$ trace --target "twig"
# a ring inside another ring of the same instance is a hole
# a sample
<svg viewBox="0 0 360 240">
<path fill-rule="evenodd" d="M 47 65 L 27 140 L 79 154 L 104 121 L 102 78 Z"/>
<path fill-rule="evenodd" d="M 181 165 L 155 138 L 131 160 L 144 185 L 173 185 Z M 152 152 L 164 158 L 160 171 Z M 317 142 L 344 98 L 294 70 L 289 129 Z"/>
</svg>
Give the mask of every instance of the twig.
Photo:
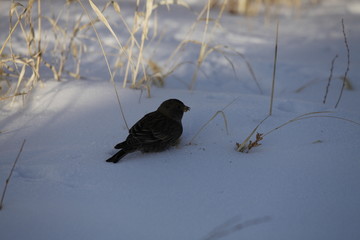
<svg viewBox="0 0 360 240">
<path fill-rule="evenodd" d="M 6 180 L 4 189 L 2 195 L 0 203 L 0 210 L 2 210 L 3 206 L 3 202 L 7 188 L 9 182 L 12 175 L 13 171 L 20 156 L 26 141 L 26 139 L 24 139 L 24 140 L 19 151 L 17 156 L 15 160 L 11 170 L 10 169 L 10 173 L 7 179 Z"/>
<path fill-rule="evenodd" d="M 346 85 L 347 74 L 348 74 L 350 67 L 350 52 L 348 43 L 347 38 L 345 31 L 344 19 L 342 19 L 342 29 L 344 37 L 344 40 L 347 52 L 347 67 L 344 75 L 343 82 L 343 83 L 339 97 L 335 106 L 336 109 L 341 99 L 345 85 Z"/>
<path fill-rule="evenodd" d="M 334 65 L 335 61 L 338 57 L 338 54 L 336 54 L 331 63 L 330 74 L 328 79 L 328 83 L 326 89 L 325 95 L 323 101 L 324 105 L 325 104 L 327 97 L 329 89 L 333 74 Z"/>
<path fill-rule="evenodd" d="M 247 150 L 247 145 L 250 139 L 262 123 L 270 117 L 270 115 L 267 115 L 264 119 L 260 121 L 260 122 L 253 130 L 249 135 L 241 144 L 237 143 L 236 144 L 236 151 L 241 152 L 245 152 L 246 148 Z"/>
</svg>

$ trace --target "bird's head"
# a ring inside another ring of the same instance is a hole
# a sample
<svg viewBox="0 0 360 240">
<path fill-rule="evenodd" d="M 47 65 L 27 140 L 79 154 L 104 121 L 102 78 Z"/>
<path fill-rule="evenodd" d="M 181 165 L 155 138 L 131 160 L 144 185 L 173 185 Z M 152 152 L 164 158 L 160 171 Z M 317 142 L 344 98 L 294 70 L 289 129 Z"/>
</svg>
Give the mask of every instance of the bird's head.
<svg viewBox="0 0 360 240">
<path fill-rule="evenodd" d="M 158 111 L 162 113 L 172 119 L 177 121 L 181 121 L 184 112 L 186 112 L 190 110 L 190 107 L 186 106 L 184 103 L 177 99 L 169 99 L 165 101 L 159 106 Z"/>
</svg>

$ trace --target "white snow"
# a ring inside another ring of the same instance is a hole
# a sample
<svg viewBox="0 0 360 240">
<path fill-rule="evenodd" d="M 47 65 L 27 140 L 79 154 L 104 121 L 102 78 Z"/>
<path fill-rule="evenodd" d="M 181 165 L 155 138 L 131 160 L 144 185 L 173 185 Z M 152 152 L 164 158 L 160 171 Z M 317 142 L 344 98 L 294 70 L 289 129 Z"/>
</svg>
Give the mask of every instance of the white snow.
<svg viewBox="0 0 360 240">
<path fill-rule="evenodd" d="M 276 16 L 265 18 L 262 14 L 254 17 L 233 16 L 226 13 L 221 20 L 222 28 L 215 30 L 212 43 L 230 46 L 243 54 L 254 70 L 262 90 L 262 95 L 250 75 L 244 60 L 235 54 L 229 55 L 236 68 L 237 79 L 227 60 L 219 53 L 211 53 L 201 67 L 194 90 L 188 90 L 195 65 L 185 64 L 168 77 L 164 88 L 151 87 L 152 98 L 147 98 L 145 92 L 122 87 L 121 76 L 117 75 L 117 86 L 127 122 L 131 126 L 146 113 L 155 110 L 161 102 L 169 98 L 178 98 L 192 108 L 183 117 L 184 130 L 181 145 L 164 152 L 147 154 L 137 153 L 130 154 L 117 164 L 110 164 L 103 161 L 116 152 L 112 146 L 126 138 L 127 132 L 103 58 L 96 42 L 89 43 L 81 74 L 90 78 L 83 80 L 66 79 L 57 83 L 44 68 L 43 86 L 38 85 L 23 102 L 20 96 L 11 107 L 8 101 L 1 101 L 0 122 L 0 188 L 1 192 L 22 142 L 27 140 L 8 186 L 0 216 L 0 240 L 21 239 L 51 240 L 76 239 L 179 240 L 190 239 L 265 239 L 270 240 L 337 239 L 360 240 L 360 81 L 360 24 L 359 3 L 355 0 L 331 0 L 296 11 L 279 13 L 280 25 L 276 83 L 273 115 L 259 127 L 258 132 L 265 133 L 300 115 L 312 112 L 328 111 L 332 113 L 314 115 L 338 117 L 315 117 L 291 123 L 265 136 L 262 145 L 251 150 L 248 154 L 235 151 L 236 142 L 242 142 L 268 113 L 270 96 L 276 23 Z M 155 54 L 156 61 L 163 62 L 182 39 L 196 18 L 195 11 L 199 12 L 205 1 L 189 1 L 194 12 L 178 6 L 162 7 L 158 10 L 159 23 L 166 33 Z M 351 55 L 349 78 L 354 90 L 345 90 L 338 108 L 334 108 L 342 83 L 339 79 L 346 70 L 346 52 L 341 25 L 343 17 Z M 336 54 L 340 55 L 335 63 L 334 76 L 326 104 L 322 104 L 332 59 Z M 188 45 L 183 52 L 183 61 L 196 62 L 200 46 Z M 129 1 L 121 2 L 122 12 L 127 19 L 132 19 L 134 3 Z M 8 28 L 7 11 L 1 11 L 1 41 L 4 42 Z M 117 45 L 109 32 L 99 22 L 97 28 L 104 41 Z M 218 115 L 193 139 L 197 131 L 217 112 L 224 109 L 229 135 L 226 130 L 222 114 Z M 58 1 L 42 7 L 61 9 L 63 3 Z M 200 25 L 193 38 L 201 39 L 202 33 Z M 73 12 L 81 12 L 81 8 L 74 4 Z M 219 10 L 213 9 L 210 14 L 216 16 Z M 96 1 L 99 7 L 106 1 Z M 113 22 L 118 18 L 109 14 Z M 125 31 L 116 26 L 116 32 Z"/>
</svg>

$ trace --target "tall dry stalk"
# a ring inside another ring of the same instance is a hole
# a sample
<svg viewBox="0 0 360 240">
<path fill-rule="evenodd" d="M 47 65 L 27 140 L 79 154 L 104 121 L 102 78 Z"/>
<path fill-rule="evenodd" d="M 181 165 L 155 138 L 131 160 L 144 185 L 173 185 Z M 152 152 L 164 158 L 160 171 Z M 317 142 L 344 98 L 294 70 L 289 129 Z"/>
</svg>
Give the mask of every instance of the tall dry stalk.
<svg viewBox="0 0 360 240">
<path fill-rule="evenodd" d="M 152 14 L 153 8 L 153 0 L 147 0 L 146 3 L 145 18 L 144 16 L 142 31 L 141 40 L 138 58 L 137 57 L 137 61 L 133 75 L 132 84 L 133 85 L 135 85 L 136 84 L 137 76 L 139 73 L 139 69 L 141 64 L 143 60 L 143 54 L 145 42 L 146 39 L 147 41 L 148 36 L 149 24 L 150 18 Z M 145 83 L 147 80 L 147 75 L 145 71 L 142 73 L 144 73 Z"/>
<path fill-rule="evenodd" d="M 273 68 L 272 83 L 270 99 L 269 115 L 271 116 L 272 115 L 273 103 L 274 98 L 275 84 L 276 70 L 278 47 L 278 36 L 279 26 L 279 22 L 278 20 L 276 27 L 276 35 L 275 46 L 274 61 Z"/>
<path fill-rule="evenodd" d="M 41 4 L 41 0 L 39 0 L 37 1 L 38 5 L 38 32 L 37 43 L 37 47 L 36 62 L 35 69 L 38 74 L 39 77 L 40 73 L 39 75 L 40 70 L 40 66 L 43 53 L 42 50 L 41 45 L 42 27 L 42 21 Z"/>
<path fill-rule="evenodd" d="M 270 101 L 269 112 L 265 118 L 259 122 L 259 123 L 245 139 L 242 143 L 236 143 L 236 151 L 241 152 L 245 152 L 249 151 L 252 147 L 261 145 L 257 142 L 263 139 L 263 135 L 261 134 L 257 134 L 256 137 L 257 135 L 255 142 L 250 141 L 250 138 L 254 135 L 257 130 L 272 114 L 274 97 L 275 86 L 276 78 L 277 54 L 278 56 L 278 40 L 279 26 L 279 22 L 278 20 L 276 27 L 275 49 L 274 52 L 274 62 L 273 67 L 272 82 L 270 98 Z"/>
<path fill-rule="evenodd" d="M 207 43 L 206 43 L 208 32 L 208 28 L 210 16 L 209 17 L 211 5 L 211 0 L 208 0 L 207 6 L 206 8 L 206 12 L 205 25 L 202 38 L 200 50 L 197 61 L 197 65 L 195 70 L 193 74 L 190 86 L 190 89 L 193 90 L 197 77 L 198 71 L 202 64 L 205 58 L 205 54 L 207 49 Z"/>
</svg>

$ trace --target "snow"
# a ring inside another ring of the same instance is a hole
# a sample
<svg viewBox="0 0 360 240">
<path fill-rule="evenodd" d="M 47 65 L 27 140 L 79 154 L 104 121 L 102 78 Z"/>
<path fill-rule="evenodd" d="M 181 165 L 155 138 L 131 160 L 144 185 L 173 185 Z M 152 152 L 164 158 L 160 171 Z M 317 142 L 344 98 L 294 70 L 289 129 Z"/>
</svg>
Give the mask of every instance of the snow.
<svg viewBox="0 0 360 240">
<path fill-rule="evenodd" d="M 187 90 L 194 70 L 194 65 L 184 65 L 168 78 L 164 88 L 151 87 L 151 98 L 147 98 L 145 92 L 127 88 L 123 89 L 121 80 L 117 79 L 117 86 L 127 122 L 130 126 L 146 113 L 155 110 L 161 102 L 169 98 L 178 98 L 191 107 L 191 111 L 184 114 L 182 142 L 179 146 L 164 152 L 147 154 L 137 153 L 130 154 L 117 164 L 109 164 L 103 161 L 116 152 L 112 147 L 127 136 L 126 126 L 121 116 L 115 93 L 97 43 L 92 41 L 83 64 L 82 75 L 92 77 L 84 80 L 65 79 L 58 83 L 50 76 L 38 85 L 23 102 L 20 97 L 12 106 L 9 101 L 1 101 L 0 124 L 0 150 L 1 154 L 0 183 L 5 183 L 22 142 L 27 140 L 8 186 L 0 216 L 0 240 L 19 239 L 173 239 L 277 239 L 342 239 L 355 240 L 360 238 L 360 125 L 359 63 L 360 20 L 359 3 L 354 0 L 331 0 L 296 11 L 285 9 L 279 13 L 280 24 L 278 62 L 273 115 L 259 127 L 258 132 L 265 133 L 296 117 L 310 112 L 331 111 L 331 113 L 314 115 L 339 117 L 316 117 L 293 122 L 265 136 L 262 145 L 251 150 L 248 154 L 235 151 L 235 145 L 242 142 L 268 113 L 269 106 L 274 49 L 276 17 L 244 17 L 225 14 L 221 21 L 222 27 L 213 33 L 213 43 L 230 46 L 243 54 L 252 67 L 259 81 L 263 95 L 252 79 L 244 60 L 235 55 L 229 55 L 237 69 L 238 80 L 225 58 L 219 53 L 211 53 L 202 65 L 194 90 Z M 181 7 L 160 7 L 158 16 L 166 32 L 161 47 L 156 50 L 157 61 L 164 62 L 169 54 L 183 38 L 196 17 L 195 13 Z M 341 86 L 338 78 L 344 74 L 346 67 L 346 50 L 342 33 L 341 18 L 343 18 L 351 53 L 351 62 L 349 76 L 353 90 L 345 90 L 338 108 L 334 108 Z M 322 104 L 332 59 L 338 53 L 327 103 Z M 200 47 L 195 45 L 187 45 L 182 61 L 196 61 Z M 119 2 L 123 13 L 130 22 L 134 5 L 131 1 Z M 195 133 L 220 109 L 226 117 L 229 135 L 220 113 L 194 138 Z M 104 40 L 115 44 L 108 31 L 98 23 L 97 27 Z M 6 10 L 1 15 L 1 32 L 8 32 Z M 194 11 L 201 11 L 203 1 L 189 1 Z M 193 37 L 201 40 L 202 33 L 199 28 Z M 211 14 L 216 16 L 218 10 L 214 9 Z M 116 16 L 108 16 L 115 21 Z M 12 43 L 21 48 L 21 44 Z"/>
</svg>

